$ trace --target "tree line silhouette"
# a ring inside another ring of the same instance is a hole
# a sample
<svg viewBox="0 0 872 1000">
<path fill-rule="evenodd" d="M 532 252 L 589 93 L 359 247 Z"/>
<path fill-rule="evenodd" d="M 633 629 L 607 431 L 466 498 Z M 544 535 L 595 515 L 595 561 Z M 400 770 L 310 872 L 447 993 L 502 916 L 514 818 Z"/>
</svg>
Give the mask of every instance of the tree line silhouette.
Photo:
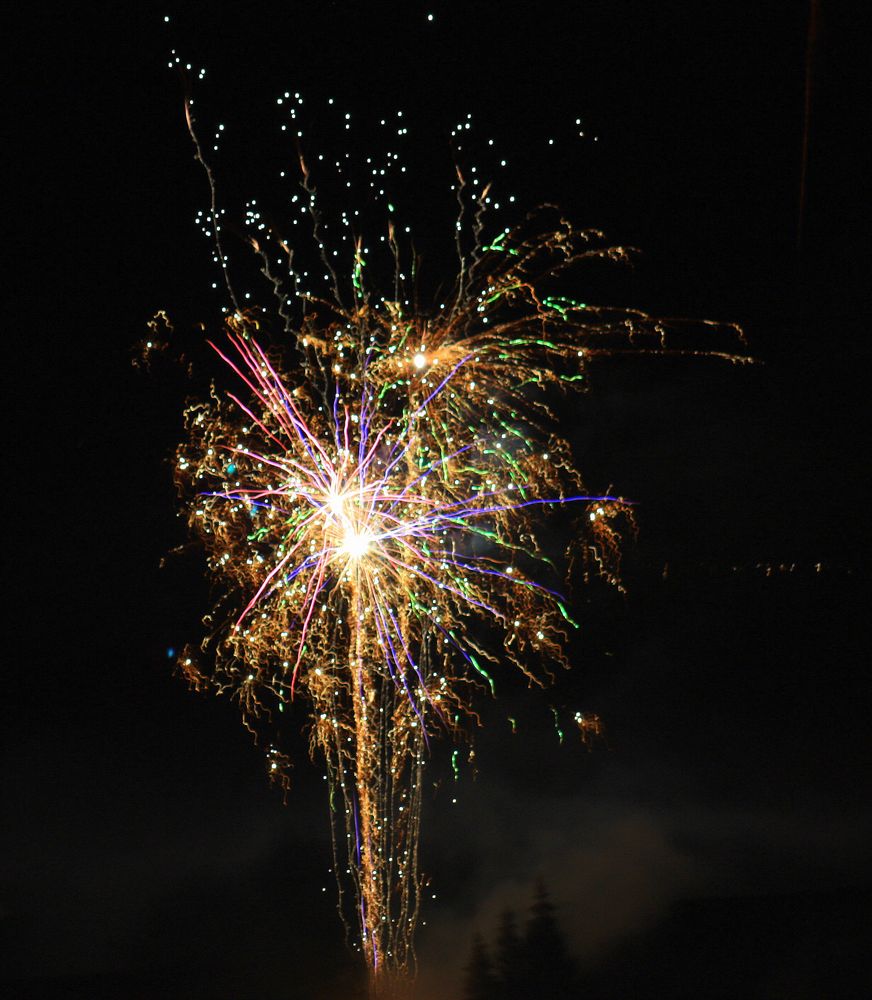
<svg viewBox="0 0 872 1000">
<path fill-rule="evenodd" d="M 556 920 L 554 907 L 543 883 L 539 882 L 524 931 L 519 931 L 514 913 L 510 909 L 502 913 L 493 948 L 489 949 L 483 937 L 478 932 L 473 939 L 470 958 L 466 968 L 463 1000 L 536 1000 L 539 996 L 551 1000 L 575 1000 L 579 995 L 578 972 Z"/>
</svg>

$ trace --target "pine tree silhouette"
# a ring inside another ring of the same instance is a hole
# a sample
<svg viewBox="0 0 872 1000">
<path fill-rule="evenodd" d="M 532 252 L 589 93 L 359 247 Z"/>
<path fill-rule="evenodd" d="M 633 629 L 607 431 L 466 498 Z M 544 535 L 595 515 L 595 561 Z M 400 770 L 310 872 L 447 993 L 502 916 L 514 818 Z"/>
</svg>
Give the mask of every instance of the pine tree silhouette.
<svg viewBox="0 0 872 1000">
<path fill-rule="evenodd" d="M 496 938 L 493 962 L 481 934 L 476 933 L 473 939 L 469 961 L 465 970 L 463 1000 L 577 1000 L 581 996 L 580 979 L 577 968 L 555 917 L 555 910 L 543 881 L 539 879 L 523 937 L 519 934 L 514 912 L 506 908 L 501 915 Z"/>
<path fill-rule="evenodd" d="M 498 993 L 498 983 L 490 956 L 484 940 L 480 934 L 476 933 L 473 939 L 470 958 L 465 970 L 464 991 L 463 996 L 464 1000 L 496 1000 Z"/>
<path fill-rule="evenodd" d="M 526 929 L 524 944 L 526 959 L 523 978 L 524 996 L 531 1000 L 540 996 L 549 1000 L 570 1000 L 578 996 L 578 973 L 555 917 L 555 910 L 543 882 L 539 880 Z"/>
<path fill-rule="evenodd" d="M 507 909 L 501 915 L 496 944 L 497 1000 L 530 1000 L 526 987 L 528 981 L 526 948 L 518 933 L 514 912 Z"/>
</svg>

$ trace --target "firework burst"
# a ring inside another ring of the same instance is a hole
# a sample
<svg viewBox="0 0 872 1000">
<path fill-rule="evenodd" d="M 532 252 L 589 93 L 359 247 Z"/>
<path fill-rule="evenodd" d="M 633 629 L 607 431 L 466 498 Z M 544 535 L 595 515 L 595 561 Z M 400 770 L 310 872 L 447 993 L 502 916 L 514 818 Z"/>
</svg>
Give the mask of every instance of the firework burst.
<svg viewBox="0 0 872 1000">
<path fill-rule="evenodd" d="M 207 672 L 193 650 L 182 655 L 181 666 L 192 683 L 234 695 L 246 725 L 265 741 L 270 775 L 287 786 L 287 759 L 278 746 L 282 717 L 299 700 L 308 710 L 311 751 L 326 761 L 341 912 L 353 911 L 374 994 L 388 993 L 414 965 L 413 939 L 422 889 L 418 855 L 423 770 L 431 735 L 460 728 L 473 713 L 475 689 L 492 687 L 496 671 L 514 666 L 537 684 L 562 664 L 571 615 L 559 592 L 561 569 L 540 535 L 547 513 L 557 514 L 571 543 L 567 555 L 617 584 L 620 530 L 632 522 L 630 506 L 619 497 L 588 494 L 550 408 L 555 391 L 581 383 L 591 357 L 625 351 L 662 351 L 669 323 L 635 311 L 595 307 L 553 291 L 591 258 L 626 260 L 629 251 L 608 245 L 597 231 L 577 231 L 558 217 L 548 226 L 537 215 L 487 241 L 482 237 L 487 188 L 469 199 L 472 238 L 467 253 L 458 245 L 459 270 L 446 303 L 428 310 L 411 304 L 399 288 L 402 268 L 393 225 L 387 227 L 396 270 L 393 296 L 376 295 L 363 279 L 364 257 L 359 239 L 348 261 L 347 281 L 330 268 L 332 294 L 319 297 L 300 290 L 288 246 L 285 279 L 276 277 L 258 238 L 251 241 L 279 295 L 280 337 L 264 313 L 235 309 L 215 349 L 227 365 L 233 389 L 187 409 L 188 438 L 177 453 L 176 473 L 193 532 L 202 542 L 221 593 L 206 643 L 214 666 Z M 290 281 L 302 311 L 292 320 L 282 279 Z M 314 190 L 304 163 L 303 185 L 314 207 Z M 311 207 L 317 241 L 321 217 Z"/>
</svg>

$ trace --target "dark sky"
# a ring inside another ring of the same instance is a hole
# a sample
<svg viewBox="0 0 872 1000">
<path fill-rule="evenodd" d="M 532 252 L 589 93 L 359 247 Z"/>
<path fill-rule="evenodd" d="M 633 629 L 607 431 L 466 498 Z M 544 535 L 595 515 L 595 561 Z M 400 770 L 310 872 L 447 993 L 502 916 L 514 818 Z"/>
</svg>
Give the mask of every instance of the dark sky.
<svg viewBox="0 0 872 1000">
<path fill-rule="evenodd" d="M 287 806 L 265 780 L 263 760 L 227 702 L 195 698 L 174 675 L 165 651 L 196 637 L 209 594 L 197 552 L 159 568 L 163 555 L 184 540 L 167 460 L 180 436 L 183 398 L 196 388 L 168 367 L 149 380 L 130 366 L 131 349 L 155 311 L 166 308 L 196 355 L 193 324 L 218 322 L 209 247 L 192 222 L 207 196 L 184 129 L 180 81 L 166 66 L 171 45 L 208 77 L 197 97 L 205 120 L 227 123 L 228 140 L 214 167 L 229 196 L 267 196 L 277 152 L 276 95 L 298 89 L 317 107 L 332 95 L 364 122 L 403 108 L 422 187 L 451 183 L 446 130 L 469 111 L 512 161 L 500 179 L 525 207 L 544 200 L 644 253 L 633 272 L 606 276 L 588 295 L 661 313 L 739 320 L 761 365 L 627 358 L 594 369 L 592 390 L 563 414 L 589 484 L 636 500 L 641 534 L 628 548 L 626 598 L 596 586 L 573 597 L 583 628 L 571 652 L 576 669 L 540 694 L 506 676 L 477 736 L 478 773 L 451 782 L 445 748 L 435 751 L 433 793 L 425 799 L 423 869 L 433 877 L 419 938 L 422 1000 L 455 997 L 473 928 L 490 935 L 505 906 L 524 916 L 536 877 L 544 877 L 594 996 L 621 995 L 616 982 L 658 950 L 675 995 L 722 996 L 724 968 L 740 996 L 856 995 L 872 883 L 868 649 L 868 441 L 862 433 L 868 362 L 868 269 L 860 43 L 846 10 L 821 0 L 812 65 L 806 208 L 798 242 L 808 16 L 805 4 L 563 3 L 547 5 L 303 2 L 188 6 L 167 33 L 162 8 L 138 13 L 107 3 L 35 14 L 16 39 L 14 144 L 21 152 L 18 180 L 6 190 L 20 229 L 6 245 L 25 267 L 14 288 L 5 348 L 11 383 L 8 609 L 2 732 L 5 819 L 0 828 L 2 977 L 19 997 L 190 997 L 265 1000 L 351 997 L 352 976 L 335 910 L 320 767 L 299 756 Z M 607 738 L 589 751 L 569 731 L 560 744 L 550 708 L 599 712 Z M 454 216 L 422 198 L 423 224 L 450 233 Z M 547 149 L 548 136 L 569 136 L 581 116 L 588 137 Z M 710 928 L 704 945 L 688 954 L 689 924 Z M 658 996 L 654 973 L 624 995 Z"/>
</svg>

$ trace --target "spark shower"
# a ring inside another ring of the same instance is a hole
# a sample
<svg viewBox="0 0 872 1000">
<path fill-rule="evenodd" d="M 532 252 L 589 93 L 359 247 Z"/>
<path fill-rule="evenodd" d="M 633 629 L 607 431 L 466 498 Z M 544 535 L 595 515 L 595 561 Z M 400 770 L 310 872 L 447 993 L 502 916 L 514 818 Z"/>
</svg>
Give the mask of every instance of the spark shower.
<svg viewBox="0 0 872 1000">
<path fill-rule="evenodd" d="M 186 103 L 195 155 L 208 175 L 211 203 L 203 219 L 231 298 L 224 331 L 210 342 L 226 366 L 227 384 L 185 410 L 187 437 L 176 453 L 175 472 L 192 533 L 202 544 L 218 594 L 201 648 L 187 648 L 178 663 L 193 687 L 234 697 L 245 725 L 265 748 L 269 775 L 287 788 L 289 761 L 280 746 L 283 726 L 305 726 L 312 756 L 325 762 L 340 908 L 368 967 L 372 996 L 393 996 L 414 973 L 414 937 L 423 889 L 418 850 L 424 776 L 431 739 L 461 732 L 476 717 L 475 696 L 492 691 L 501 671 L 519 670 L 536 685 L 566 663 L 565 644 L 574 619 L 560 588 L 571 568 L 619 583 L 620 536 L 632 522 L 631 505 L 619 496 L 588 493 L 552 407 L 559 394 L 584 388 L 590 361 L 618 353 L 717 353 L 669 346 L 667 336 L 687 325 L 681 320 L 657 320 L 638 310 L 591 305 L 567 294 L 591 260 L 629 261 L 632 251 L 611 245 L 596 230 L 578 230 L 551 209 L 532 213 L 515 225 L 491 227 L 492 190 L 458 165 L 453 186 L 458 210 L 445 224 L 456 243 L 456 269 L 438 300 L 422 305 L 415 277 L 419 263 L 383 187 L 383 273 L 353 212 L 319 201 L 317 181 L 298 145 L 299 187 L 291 201 L 309 222 L 305 239 L 293 242 L 265 224 L 251 203 L 247 239 L 274 294 L 272 308 L 242 308 L 230 281 L 214 181 Z M 304 241 L 318 264 L 320 286 L 302 263 Z M 334 246 L 324 233 L 340 232 Z"/>
</svg>

